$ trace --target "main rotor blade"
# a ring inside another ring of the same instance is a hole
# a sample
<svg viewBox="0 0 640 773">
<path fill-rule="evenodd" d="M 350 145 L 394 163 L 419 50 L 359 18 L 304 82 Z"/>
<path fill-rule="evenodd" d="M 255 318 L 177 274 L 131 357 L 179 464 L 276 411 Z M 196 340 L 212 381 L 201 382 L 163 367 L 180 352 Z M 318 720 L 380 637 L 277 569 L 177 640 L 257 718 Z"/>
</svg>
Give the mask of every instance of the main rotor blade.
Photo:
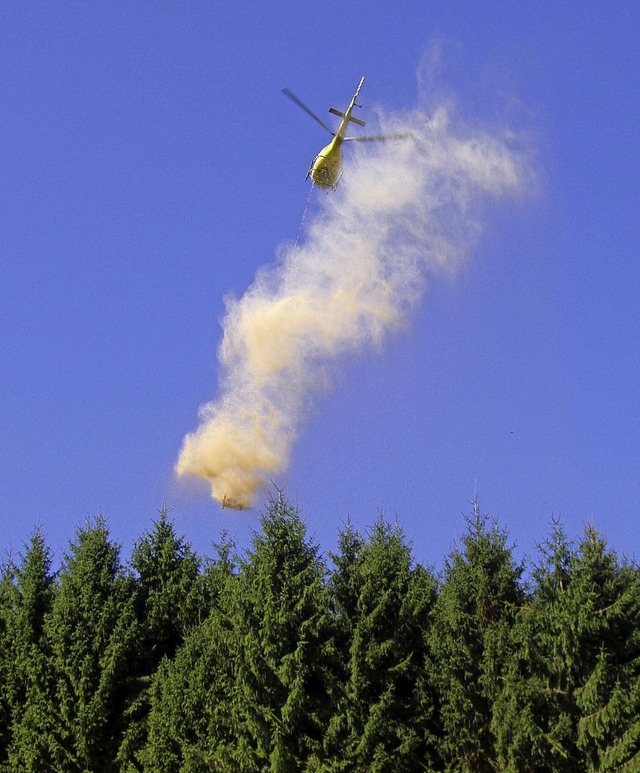
<svg viewBox="0 0 640 773">
<path fill-rule="evenodd" d="M 347 137 L 343 139 L 346 141 L 370 142 L 379 141 L 398 140 L 403 139 L 407 139 L 412 137 L 411 133 L 402 133 L 400 134 L 369 136 L 365 136 Z"/>
<path fill-rule="evenodd" d="M 335 133 L 304 103 L 292 92 L 287 88 L 283 88 L 281 91 L 310 116 L 315 120 L 327 131 L 334 137 Z"/>
</svg>

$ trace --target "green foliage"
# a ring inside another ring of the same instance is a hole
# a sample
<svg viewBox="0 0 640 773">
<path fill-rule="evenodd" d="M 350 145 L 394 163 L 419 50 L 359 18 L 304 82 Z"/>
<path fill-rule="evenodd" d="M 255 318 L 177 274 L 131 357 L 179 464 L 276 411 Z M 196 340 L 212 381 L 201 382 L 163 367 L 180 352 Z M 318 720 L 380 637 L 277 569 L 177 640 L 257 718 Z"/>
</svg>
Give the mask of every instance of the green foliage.
<svg viewBox="0 0 640 773">
<path fill-rule="evenodd" d="M 137 603 L 138 615 L 143 625 L 142 636 L 145 649 L 145 658 L 155 666 L 165 657 L 172 657 L 183 640 L 186 632 L 201 621 L 206 613 L 204 609 L 203 588 L 200 576 L 200 560 L 183 538 L 177 536 L 173 525 L 168 519 L 167 510 L 163 509 L 158 520 L 154 522 L 152 530 L 136 543 L 132 552 L 131 565 L 138 578 L 137 587 Z"/>
<path fill-rule="evenodd" d="M 323 737 L 331 706 L 331 679 L 330 664 L 334 645 L 333 630 L 324 580 L 325 568 L 319 557 L 317 547 L 307 541 L 305 527 L 297 512 L 280 497 L 271 500 L 261 522 L 261 531 L 254 534 L 253 547 L 241 565 L 232 600 L 233 644 L 237 651 L 235 663 L 236 693 L 234 703 L 234 715 L 238 735 L 236 761 L 241 770 L 298 771 L 321 752 Z"/>
<path fill-rule="evenodd" d="M 576 619 L 576 660 L 581 668 L 576 687 L 576 705 L 579 712 L 577 744 L 583 753 L 589 770 L 620 769 L 640 769 L 640 575 L 637 568 L 620 561 L 615 553 L 607 550 L 605 541 L 590 525 L 578 549 L 572 568 L 572 578 L 567 595 Z"/>
<path fill-rule="evenodd" d="M 504 691 L 494 709 L 502 763 L 508 771 L 549 770 L 558 771 L 637 770 L 640 765 L 640 578 L 637 568 L 619 561 L 591 526 L 576 551 L 570 547 L 557 523 L 552 538 L 542 549 L 543 561 L 534 574 L 535 586 L 531 601 L 521 609 L 512 631 L 514 649 Z"/>
<path fill-rule="evenodd" d="M 234 736 L 232 729 L 231 705 L 235 685 L 230 667 L 234 654 L 229 645 L 228 631 L 221 627 L 217 615 L 213 615 L 189 635 L 173 661 L 163 660 L 153 681 L 148 744 L 140 756 L 146 771 L 169 773 L 176 771 L 214 771 L 241 770 L 234 762 Z"/>
<path fill-rule="evenodd" d="M 574 552 L 557 522 L 551 538 L 540 547 L 541 562 L 533 571 L 534 591 L 518 612 L 511 631 L 512 653 L 505 678 L 505 687 L 494 706 L 494 721 L 501 764 L 506 771 L 566 770 L 577 771 L 582 769 L 582 761 L 576 745 L 577 710 L 574 698 L 575 683 L 578 671 L 575 627 L 567 596 L 571 581 Z"/>
<path fill-rule="evenodd" d="M 131 565 L 138 578 L 135 587 L 135 604 L 138 633 L 133 654 L 136 660 L 136 683 L 131 685 L 131 701 L 127 711 L 127 727 L 118 758 L 125 768 L 137 769 L 137 760 L 147 741 L 147 721 L 150 708 L 149 685 L 163 658 L 173 658 L 190 630 L 203 620 L 207 613 L 204 578 L 200 575 L 201 561 L 183 539 L 178 537 L 165 509 L 163 509 L 158 520 L 153 523 L 153 528 L 136 543 L 132 552 Z"/>
<path fill-rule="evenodd" d="M 21 678 L 21 674 L 14 665 L 12 655 L 11 633 L 14 604 L 14 589 L 15 567 L 9 555 L 2 563 L 0 567 L 0 770 L 6 769 L 7 754 L 12 735 L 12 710 L 14 703 L 14 689 L 13 684 L 16 680 Z"/>
<path fill-rule="evenodd" d="M 380 517 L 364 537 L 347 522 L 329 570 L 296 510 L 280 496 L 270 500 L 250 549 L 239 559 L 225 534 L 212 560 L 201 560 L 176 532 L 165 510 L 133 548 L 129 569 L 123 565 L 102 518 L 79 528 L 57 574 L 41 532 L 36 529 L 22 556 L 5 560 L 0 572 L 0 771 L 207 773 L 211 771 L 343 771 L 503 771 L 512 773 L 640 770 L 640 572 L 634 564 L 620 559 L 590 525 L 575 547 L 556 523 L 525 583 L 505 533 L 474 508 L 463 537 L 447 558 L 440 579 L 416 562 L 402 529 Z"/>
<path fill-rule="evenodd" d="M 54 578 L 51 572 L 51 555 L 40 530 L 36 529 L 18 566 L 13 569 L 11 586 L 6 586 L 7 596 L 6 638 L 3 649 L 4 657 L 12 666 L 4 681 L 11 718 L 11 738 L 6 747 L 7 769 L 40 770 L 46 764 L 50 731 L 46 720 L 48 700 L 51 688 L 51 671 L 49 666 L 48 649 L 44 633 L 45 618 L 50 613 L 54 596 Z"/>
<path fill-rule="evenodd" d="M 235 564 L 231 556 L 232 544 L 226 539 L 217 547 L 218 557 L 206 567 L 206 578 L 210 601 L 209 615 L 200 625 L 193 627 L 173 659 L 164 658 L 151 685 L 148 743 L 140 756 L 144 770 L 166 773 L 173 771 L 224 771 L 239 770 L 234 761 L 234 734 L 231 710 L 236 688 L 234 670 L 235 651 L 232 644 L 229 602 L 234 592 Z"/>
<path fill-rule="evenodd" d="M 493 704 L 500 692 L 502 676 L 509 658 L 509 632 L 517 607 L 522 603 L 523 593 L 519 584 L 522 568 L 515 565 L 506 535 L 496 524 L 489 525 L 475 502 L 473 516 L 467 520 L 467 531 L 462 538 L 462 546 L 455 548 L 446 561 L 444 576 L 439 591 L 430 638 L 432 660 L 430 665 L 433 680 L 438 690 L 443 729 L 441 747 L 447 770 L 481 772 L 495 769 L 496 752 L 494 735 L 490 725 Z"/>
<path fill-rule="evenodd" d="M 53 701 L 46 707 L 50 738 L 49 749 L 51 764 L 56 769 L 67 771 L 117 771 L 116 758 L 124 730 L 124 720 L 128 696 L 124 687 L 132 675 L 133 655 L 139 632 L 135 617 L 133 579 L 124 573 L 119 558 L 119 548 L 109 541 L 108 529 L 102 518 L 76 531 L 76 539 L 64 561 L 51 613 L 46 620 L 45 628 L 51 649 L 51 671 L 54 682 Z"/>
<path fill-rule="evenodd" d="M 343 658 L 336 707 L 327 734 L 330 770 L 383 771 L 395 768 L 407 771 L 422 769 L 434 761 L 433 697 L 425 674 L 426 640 L 430 613 L 435 597 L 435 580 L 423 567 L 413 568 L 411 550 L 398 526 L 392 526 L 380 516 L 367 543 L 348 525 L 339 538 L 340 553 L 333 558 L 336 567 L 331 584 L 338 619 Z"/>
</svg>

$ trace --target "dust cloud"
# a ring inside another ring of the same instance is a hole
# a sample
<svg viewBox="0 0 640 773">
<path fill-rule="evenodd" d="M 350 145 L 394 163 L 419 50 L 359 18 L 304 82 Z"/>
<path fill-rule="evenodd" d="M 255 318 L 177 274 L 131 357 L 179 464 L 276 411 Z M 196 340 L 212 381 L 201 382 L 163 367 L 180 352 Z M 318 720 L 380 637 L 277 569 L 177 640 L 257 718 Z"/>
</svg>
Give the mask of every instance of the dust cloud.
<svg viewBox="0 0 640 773">
<path fill-rule="evenodd" d="M 383 133 L 411 132 L 411 139 L 382 143 L 349 143 L 344 152 L 344 174 L 336 192 L 314 191 L 316 212 L 307 220 L 300 244 L 280 247 L 277 262 L 260 270 L 242 299 L 228 299 L 219 356 L 221 377 L 219 398 L 201 407 L 199 428 L 185 437 L 176 467 L 177 473 L 207 479 L 215 499 L 225 507 L 250 508 L 256 493 L 287 468 L 292 448 L 311 398 L 330 381 L 331 363 L 343 354 L 380 344 L 386 334 L 406 324 L 412 307 L 420 300 L 430 277 L 455 274 L 479 234 L 488 201 L 521 193 L 526 185 L 526 165 L 522 149 L 512 134 L 498 130 L 474 130 L 455 121 L 446 106 L 427 113 L 419 109 L 399 115 L 379 115 L 380 127 Z"/>
</svg>

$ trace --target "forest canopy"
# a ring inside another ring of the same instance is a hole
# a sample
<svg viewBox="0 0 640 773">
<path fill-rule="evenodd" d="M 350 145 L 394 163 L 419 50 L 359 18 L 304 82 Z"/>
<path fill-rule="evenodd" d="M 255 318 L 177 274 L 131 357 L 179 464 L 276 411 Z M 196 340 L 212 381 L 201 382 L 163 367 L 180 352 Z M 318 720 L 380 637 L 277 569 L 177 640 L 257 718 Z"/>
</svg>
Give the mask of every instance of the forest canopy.
<svg viewBox="0 0 640 773">
<path fill-rule="evenodd" d="M 507 533 L 474 504 L 462 536 L 438 572 L 417 562 L 402 527 L 380 515 L 365 534 L 345 522 L 335 552 L 325 556 L 309 536 L 300 513 L 280 495 L 269 499 L 249 549 L 240 555 L 225 533 L 208 558 L 197 555 L 163 510 L 134 546 L 126 563 L 101 517 L 78 527 L 57 570 L 42 530 L 36 529 L 21 555 L 4 559 L 0 581 L 0 770 L 13 771 L 432 771 L 634 771 L 640 769 L 640 570 L 617 554 L 591 525 L 573 542 L 556 521 L 531 562 L 516 561 Z"/>
</svg>

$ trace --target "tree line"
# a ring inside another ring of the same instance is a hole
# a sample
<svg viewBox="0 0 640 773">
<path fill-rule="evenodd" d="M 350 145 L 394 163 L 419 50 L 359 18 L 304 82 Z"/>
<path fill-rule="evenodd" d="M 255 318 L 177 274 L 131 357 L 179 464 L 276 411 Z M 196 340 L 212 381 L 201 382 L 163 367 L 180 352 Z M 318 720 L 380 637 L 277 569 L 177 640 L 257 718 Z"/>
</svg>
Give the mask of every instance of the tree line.
<svg viewBox="0 0 640 773">
<path fill-rule="evenodd" d="M 286 771 L 640 771 L 640 569 L 611 550 L 591 525 L 574 544 L 556 521 L 532 562 L 516 561 L 506 533 L 474 505 L 464 533 L 438 572 L 415 561 L 410 544 L 399 525 L 380 516 L 364 535 L 347 522 L 340 534 L 336 551 L 325 557 L 309 537 L 299 512 L 280 495 L 269 500 L 249 549 L 240 556 L 224 534 L 210 559 L 199 558 L 163 512 L 136 544 L 126 565 L 102 518 L 78 528 L 58 571 L 52 571 L 52 555 L 40 530 L 35 531 L 21 556 L 5 559 L 0 580 L 0 771 L 148 771 L 153 772 Z"/>
</svg>

